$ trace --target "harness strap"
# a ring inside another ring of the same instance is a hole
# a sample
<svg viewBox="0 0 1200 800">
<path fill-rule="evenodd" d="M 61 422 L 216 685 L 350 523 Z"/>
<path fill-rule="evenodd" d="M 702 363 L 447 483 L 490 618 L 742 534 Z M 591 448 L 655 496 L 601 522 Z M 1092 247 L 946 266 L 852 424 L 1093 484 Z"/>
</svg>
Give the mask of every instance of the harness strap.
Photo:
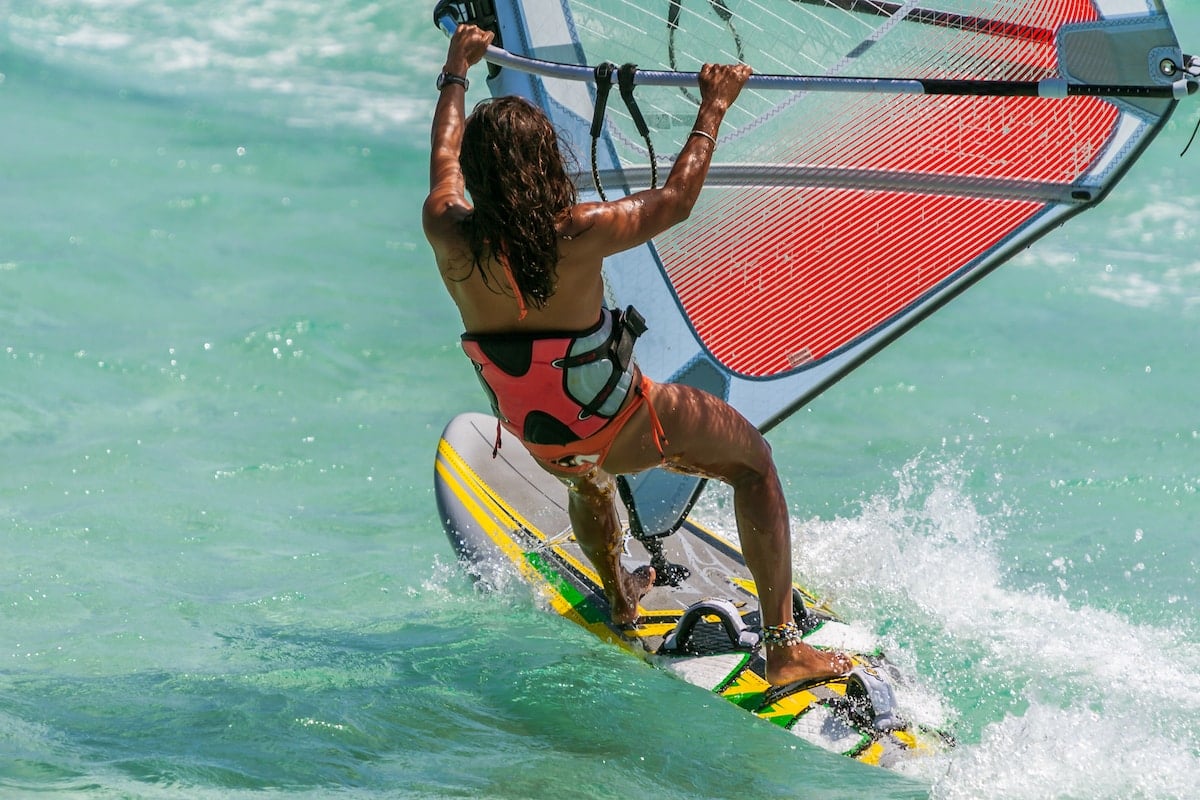
<svg viewBox="0 0 1200 800">
<path fill-rule="evenodd" d="M 607 355 L 613 354 L 617 356 L 622 369 L 628 366 L 636 339 L 648 329 L 643 316 L 631 305 L 623 312 L 613 312 L 613 329 L 608 340 L 593 349 L 579 353 L 564 356 L 553 361 L 554 367 L 567 368 L 589 364 Z"/>
<path fill-rule="evenodd" d="M 572 367 L 593 363 L 605 357 L 614 363 L 601 388 L 586 405 L 571 397 L 579 409 L 578 418 L 582 420 L 596 416 L 628 373 L 632 364 L 636 340 L 648 329 L 644 317 L 630 304 L 624 311 L 611 311 L 612 328 L 607 337 L 598 346 L 584 352 L 561 357 L 550 362 L 551 366 L 564 371 Z M 640 383 L 630 388 L 647 400 L 656 449 L 664 456 L 663 445 L 667 440 L 662 426 L 648 398 L 649 379 L 643 375 Z M 485 388 L 493 395 L 493 407 L 497 416 L 497 426 L 492 455 L 496 459 L 501 448 L 502 426 L 498 400 L 483 375 L 481 367 L 477 361 L 476 367 Z M 479 343 L 486 339 L 505 340 L 506 334 L 482 335 L 463 334 L 463 343 L 472 343 L 481 350 L 481 357 L 497 363 Z M 521 335 L 512 335 L 518 341 L 525 341 L 528 337 Z"/>
<path fill-rule="evenodd" d="M 634 81 L 637 65 L 630 63 L 626 63 L 619 68 L 618 75 L 619 90 L 623 100 L 639 133 L 643 138 L 647 146 L 651 172 L 651 189 L 656 188 L 658 179 L 656 157 L 648 126 L 640 109 L 634 97 Z"/>
<path fill-rule="evenodd" d="M 655 445 L 659 455 L 665 459 L 664 445 L 669 443 L 667 436 L 656 412 L 649 394 L 648 389 L 652 384 L 649 378 L 643 375 L 642 384 L 638 387 L 638 391 L 643 397 L 648 413 Z"/>
<path fill-rule="evenodd" d="M 588 363 L 610 353 L 616 364 L 605 384 L 589 403 L 582 406 L 581 417 L 595 415 L 616 388 L 631 363 L 634 346 L 637 338 L 646 331 L 645 319 L 631 304 L 624 312 L 616 312 L 613 324 L 613 332 L 610 340 L 599 348 L 582 355 L 591 356 L 581 363 Z M 573 364 L 568 363 L 571 356 L 555 362 L 557 367 L 560 363 L 564 368 Z"/>
<path fill-rule="evenodd" d="M 613 82 L 613 73 L 616 69 L 616 65 L 611 62 L 603 62 L 595 68 L 596 88 L 596 98 L 594 112 L 590 130 L 591 140 L 591 161 L 593 181 L 598 194 L 602 201 L 607 201 L 600 178 L 598 166 L 597 151 L 599 139 L 602 131 L 605 112 L 608 98 Z"/>
</svg>

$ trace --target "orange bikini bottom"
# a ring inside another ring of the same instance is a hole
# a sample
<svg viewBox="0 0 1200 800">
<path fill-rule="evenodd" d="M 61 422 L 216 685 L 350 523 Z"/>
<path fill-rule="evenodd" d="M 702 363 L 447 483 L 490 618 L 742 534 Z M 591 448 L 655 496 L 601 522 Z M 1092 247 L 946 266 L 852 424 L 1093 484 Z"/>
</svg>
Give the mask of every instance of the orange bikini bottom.
<svg viewBox="0 0 1200 800">
<path fill-rule="evenodd" d="M 630 418 L 644 404 L 649 411 L 654 442 L 660 456 L 664 455 L 663 446 L 667 439 L 648 396 L 654 385 L 653 381 L 642 374 L 635 390 L 635 397 L 597 433 L 565 445 L 538 444 L 523 442 L 528 451 L 536 458 L 552 467 L 557 471 L 572 475 L 582 475 L 597 466 L 602 466 L 617 437 Z"/>
</svg>

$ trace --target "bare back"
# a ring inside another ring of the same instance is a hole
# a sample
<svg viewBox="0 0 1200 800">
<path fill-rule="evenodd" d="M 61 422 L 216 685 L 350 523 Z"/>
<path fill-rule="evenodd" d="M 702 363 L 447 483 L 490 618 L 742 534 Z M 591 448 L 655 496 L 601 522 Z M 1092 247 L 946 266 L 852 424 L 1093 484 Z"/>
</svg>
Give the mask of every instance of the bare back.
<svg viewBox="0 0 1200 800">
<path fill-rule="evenodd" d="M 527 314 L 522 320 L 515 292 L 503 265 L 492 258 L 480 266 L 474 264 L 467 247 L 466 239 L 459 234 L 457 240 L 446 248 L 447 257 L 443 259 L 438 251 L 438 266 L 445 286 L 459 310 L 465 332 L 478 334 L 508 332 L 567 331 L 578 330 L 593 324 L 604 299 L 602 272 L 603 256 L 589 245 L 601 235 L 595 231 L 581 230 L 574 222 L 574 215 L 564 215 L 558 231 L 559 260 L 557 264 L 554 291 L 541 308 L 527 306 Z"/>
</svg>

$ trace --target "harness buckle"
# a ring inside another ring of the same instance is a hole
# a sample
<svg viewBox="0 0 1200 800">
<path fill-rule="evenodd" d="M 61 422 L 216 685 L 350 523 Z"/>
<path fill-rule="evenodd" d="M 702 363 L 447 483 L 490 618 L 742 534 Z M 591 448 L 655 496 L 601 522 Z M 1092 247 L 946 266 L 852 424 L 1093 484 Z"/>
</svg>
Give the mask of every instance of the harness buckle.
<svg viewBox="0 0 1200 800">
<path fill-rule="evenodd" d="M 635 339 L 645 333 L 648 329 L 645 318 L 640 313 L 633 305 L 629 305 L 624 312 L 622 312 L 620 321 L 622 326 L 626 328 L 632 334 Z"/>
</svg>

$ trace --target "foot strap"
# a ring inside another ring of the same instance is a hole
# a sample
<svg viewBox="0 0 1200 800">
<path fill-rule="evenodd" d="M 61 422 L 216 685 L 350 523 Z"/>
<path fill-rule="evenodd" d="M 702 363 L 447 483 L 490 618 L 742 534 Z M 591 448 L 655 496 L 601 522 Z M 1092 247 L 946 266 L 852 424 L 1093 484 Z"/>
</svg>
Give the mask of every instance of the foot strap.
<svg viewBox="0 0 1200 800">
<path fill-rule="evenodd" d="M 715 598 L 696 602 L 687 609 L 677 623 L 674 630 L 668 635 L 659 649 L 659 653 L 668 654 L 696 653 L 701 649 L 691 641 L 697 624 L 707 616 L 717 616 L 728 638 L 728 643 L 718 648 L 704 647 L 705 654 L 712 652 L 751 651 L 759 644 L 760 638 L 758 633 L 748 627 L 731 601 Z"/>
<path fill-rule="evenodd" d="M 895 696 L 892 686 L 873 668 L 863 665 L 858 665 L 848 675 L 846 700 L 861 714 L 869 718 L 876 730 L 883 732 L 901 730 L 907 727 L 907 723 L 897 714 Z"/>
</svg>

